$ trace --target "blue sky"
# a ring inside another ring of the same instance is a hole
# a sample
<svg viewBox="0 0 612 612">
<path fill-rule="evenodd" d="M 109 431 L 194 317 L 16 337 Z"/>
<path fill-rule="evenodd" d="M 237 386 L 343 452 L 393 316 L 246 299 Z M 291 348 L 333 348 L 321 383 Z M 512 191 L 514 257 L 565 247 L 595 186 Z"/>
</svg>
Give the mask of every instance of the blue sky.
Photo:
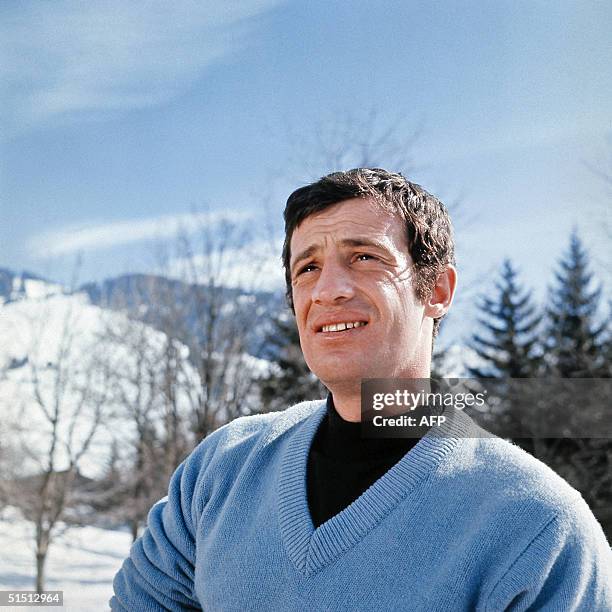
<svg viewBox="0 0 612 612">
<path fill-rule="evenodd" d="M 293 188 L 330 169 L 317 164 L 317 138 L 331 138 L 335 127 L 350 115 L 354 125 L 365 126 L 374 111 L 378 134 L 390 128 L 393 142 L 412 142 L 407 175 L 455 207 L 459 263 L 464 281 L 464 310 L 476 294 L 487 290 L 502 258 L 510 255 L 541 298 L 555 261 L 567 246 L 569 230 L 575 225 L 592 252 L 596 269 L 604 279 L 610 263 L 604 222 L 609 219 L 610 193 L 588 166 L 602 166 L 610 157 L 612 126 L 612 4 L 605 2 L 282 2 L 275 0 L 248 0 L 233 3 L 191 2 L 5 2 L 0 5 L 0 54 L 2 126 L 0 141 L 1 265 L 68 279 L 77 253 L 81 252 L 83 281 L 151 267 L 150 239 L 170 236 L 193 209 L 251 218 L 251 227 L 272 226 L 278 238 L 284 199 Z"/>
</svg>

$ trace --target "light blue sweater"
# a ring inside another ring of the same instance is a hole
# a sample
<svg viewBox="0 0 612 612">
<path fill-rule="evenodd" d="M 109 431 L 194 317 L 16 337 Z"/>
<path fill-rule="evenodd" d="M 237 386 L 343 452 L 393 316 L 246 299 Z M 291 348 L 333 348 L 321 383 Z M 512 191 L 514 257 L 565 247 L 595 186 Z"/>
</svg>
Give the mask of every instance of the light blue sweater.
<svg viewBox="0 0 612 612">
<path fill-rule="evenodd" d="M 465 438 L 476 428 L 461 412 L 450 419 L 444 435 L 432 431 L 347 508 L 313 531 L 306 495 L 306 470 L 309 445 L 325 412 L 325 401 L 300 404 L 283 412 L 240 418 L 209 435 L 177 470 L 172 479 L 168 497 L 152 507 L 144 536 L 137 540 L 115 580 L 111 609 L 134 612 L 198 609 L 214 612 L 422 611 L 430 612 L 528 610 L 608 612 L 612 611 L 612 554 L 601 528 L 580 495 L 552 471 L 520 449 L 498 438 Z"/>
</svg>

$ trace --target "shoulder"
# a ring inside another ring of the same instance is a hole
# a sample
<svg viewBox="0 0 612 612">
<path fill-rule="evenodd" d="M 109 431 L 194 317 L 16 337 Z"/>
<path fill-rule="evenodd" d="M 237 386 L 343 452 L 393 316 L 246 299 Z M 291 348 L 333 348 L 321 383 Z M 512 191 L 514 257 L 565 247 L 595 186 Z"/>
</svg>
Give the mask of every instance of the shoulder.
<svg viewBox="0 0 612 612">
<path fill-rule="evenodd" d="M 579 492 L 548 466 L 511 442 L 495 437 L 480 438 L 464 438 L 459 440 L 448 462 L 441 466 L 437 476 L 455 488 L 459 487 L 465 491 L 471 490 L 477 497 L 477 511 L 490 515 L 510 514 L 529 522 L 533 527 L 542 526 L 555 517 L 562 521 L 571 521 L 573 516 L 590 512 Z"/>
<path fill-rule="evenodd" d="M 191 474 L 192 478 L 185 490 L 193 495 L 195 518 L 201 514 L 205 505 L 212 496 L 225 498 L 241 472 L 249 465 L 257 472 L 260 468 L 263 449 L 290 435 L 326 404 L 324 400 L 297 404 L 283 411 L 240 417 L 224 425 L 209 435 L 194 449 L 185 462 L 185 471 Z"/>
<path fill-rule="evenodd" d="M 557 514 L 575 511 L 576 506 L 584 503 L 580 493 L 548 466 L 515 444 L 484 431 L 465 415 L 458 415 L 459 425 L 455 430 L 458 435 L 454 449 L 447 462 L 442 463 L 437 475 L 449 485 L 456 485 L 464 488 L 470 484 L 472 489 L 477 492 L 481 506 L 519 506 L 532 509 L 542 515 L 545 521 Z"/>
<path fill-rule="evenodd" d="M 478 462 L 488 467 L 481 469 L 486 475 L 487 488 L 493 493 L 505 499 L 507 504 L 524 508 L 527 515 L 535 518 L 539 516 L 546 525 L 545 529 L 549 535 L 555 534 L 562 541 L 575 541 L 577 547 L 588 546 L 596 542 L 605 544 L 604 548 L 609 552 L 609 547 L 601 526 L 581 494 L 564 479 L 544 463 L 511 442 L 498 438 L 481 439 L 475 447 L 475 454 L 479 457 Z"/>
<path fill-rule="evenodd" d="M 524 501 L 532 499 L 538 502 L 542 507 L 557 511 L 574 506 L 582 500 L 580 493 L 547 465 L 515 444 L 504 439 L 491 437 L 474 440 L 472 448 L 466 448 L 466 455 L 472 454 L 473 465 L 491 487 L 504 492 L 513 499 Z"/>
<path fill-rule="evenodd" d="M 201 469 L 212 463 L 220 461 L 230 461 L 241 462 L 253 451 L 258 447 L 288 434 L 325 405 L 325 400 L 303 402 L 290 407 L 283 411 L 258 414 L 240 417 L 222 426 L 210 434 L 198 445 L 186 460 Z"/>
<path fill-rule="evenodd" d="M 452 514 L 451 529 L 478 542 L 478 554 L 490 579 L 483 593 L 488 602 L 486 610 L 513 609 L 513 605 L 526 604 L 520 609 L 527 609 L 532 603 L 535 610 L 547 596 L 560 597 L 558 609 L 608 609 L 612 599 L 612 553 L 601 526 L 578 491 L 546 465 L 513 443 L 496 437 L 481 435 L 473 428 L 466 436 L 456 438 L 453 450 L 438 467 L 431 483 Z M 580 595 L 575 608 L 567 604 L 564 598 L 567 590 L 563 584 Z M 603 605 L 590 605 L 594 602 L 607 602 Z M 586 601 L 591 607 L 581 607 Z"/>
<path fill-rule="evenodd" d="M 518 597 L 524 597 L 537 610 L 549 596 L 557 603 L 556 609 L 578 609 L 607 610 L 612 603 L 612 551 L 601 526 L 580 493 L 546 465 L 516 445 L 498 438 L 473 440 L 463 448 L 480 475 L 479 501 L 487 516 L 495 516 L 494 524 L 500 542 L 508 553 L 500 567 L 497 583 L 490 596 L 490 610 L 505 609 Z M 479 520 L 486 521 L 484 514 Z"/>
<path fill-rule="evenodd" d="M 516 542 L 526 541 L 538 533 L 543 533 L 542 538 L 552 538 L 556 540 L 556 544 L 574 542 L 577 548 L 589 547 L 599 548 L 600 552 L 611 560 L 610 549 L 601 526 L 581 494 L 548 466 L 511 442 L 496 437 L 460 439 L 449 461 L 439 469 L 439 477 L 452 483 L 451 487 L 460 496 L 473 495 L 472 510 L 472 519 L 496 524 L 497 528 L 512 534 Z"/>
<path fill-rule="evenodd" d="M 253 415 L 238 418 L 228 423 L 217 430 L 211 435 L 214 439 L 216 452 L 228 452 L 245 451 L 259 443 L 267 443 L 288 433 L 325 405 L 325 399 L 315 401 L 305 401 L 292 406 L 283 411 Z"/>
</svg>

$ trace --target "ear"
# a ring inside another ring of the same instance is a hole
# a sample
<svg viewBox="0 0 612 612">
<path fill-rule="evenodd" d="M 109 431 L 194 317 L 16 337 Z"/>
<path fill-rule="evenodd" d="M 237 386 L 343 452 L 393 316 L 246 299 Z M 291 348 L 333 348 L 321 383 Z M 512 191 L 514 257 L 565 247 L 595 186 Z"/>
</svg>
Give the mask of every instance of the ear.
<svg viewBox="0 0 612 612">
<path fill-rule="evenodd" d="M 449 264 L 445 270 L 437 278 L 436 282 L 429 298 L 425 304 L 425 315 L 433 318 L 439 318 L 447 313 L 451 305 L 455 292 L 457 281 L 457 273 L 455 267 Z"/>
</svg>

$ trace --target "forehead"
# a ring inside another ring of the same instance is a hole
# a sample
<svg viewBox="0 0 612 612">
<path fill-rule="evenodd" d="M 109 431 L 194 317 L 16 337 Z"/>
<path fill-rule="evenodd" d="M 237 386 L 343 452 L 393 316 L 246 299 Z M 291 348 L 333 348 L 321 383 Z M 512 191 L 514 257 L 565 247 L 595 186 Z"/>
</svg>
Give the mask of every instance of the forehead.
<svg viewBox="0 0 612 612">
<path fill-rule="evenodd" d="M 291 240 L 291 252 L 293 257 L 301 249 L 313 245 L 318 245 L 338 239 L 355 238 L 375 238 L 380 242 L 386 243 L 389 247 L 407 249 L 407 240 L 404 221 L 398 214 L 386 210 L 373 200 L 361 198 L 352 198 L 331 206 L 322 211 L 313 214 L 304 219 L 293 233 Z"/>
</svg>

